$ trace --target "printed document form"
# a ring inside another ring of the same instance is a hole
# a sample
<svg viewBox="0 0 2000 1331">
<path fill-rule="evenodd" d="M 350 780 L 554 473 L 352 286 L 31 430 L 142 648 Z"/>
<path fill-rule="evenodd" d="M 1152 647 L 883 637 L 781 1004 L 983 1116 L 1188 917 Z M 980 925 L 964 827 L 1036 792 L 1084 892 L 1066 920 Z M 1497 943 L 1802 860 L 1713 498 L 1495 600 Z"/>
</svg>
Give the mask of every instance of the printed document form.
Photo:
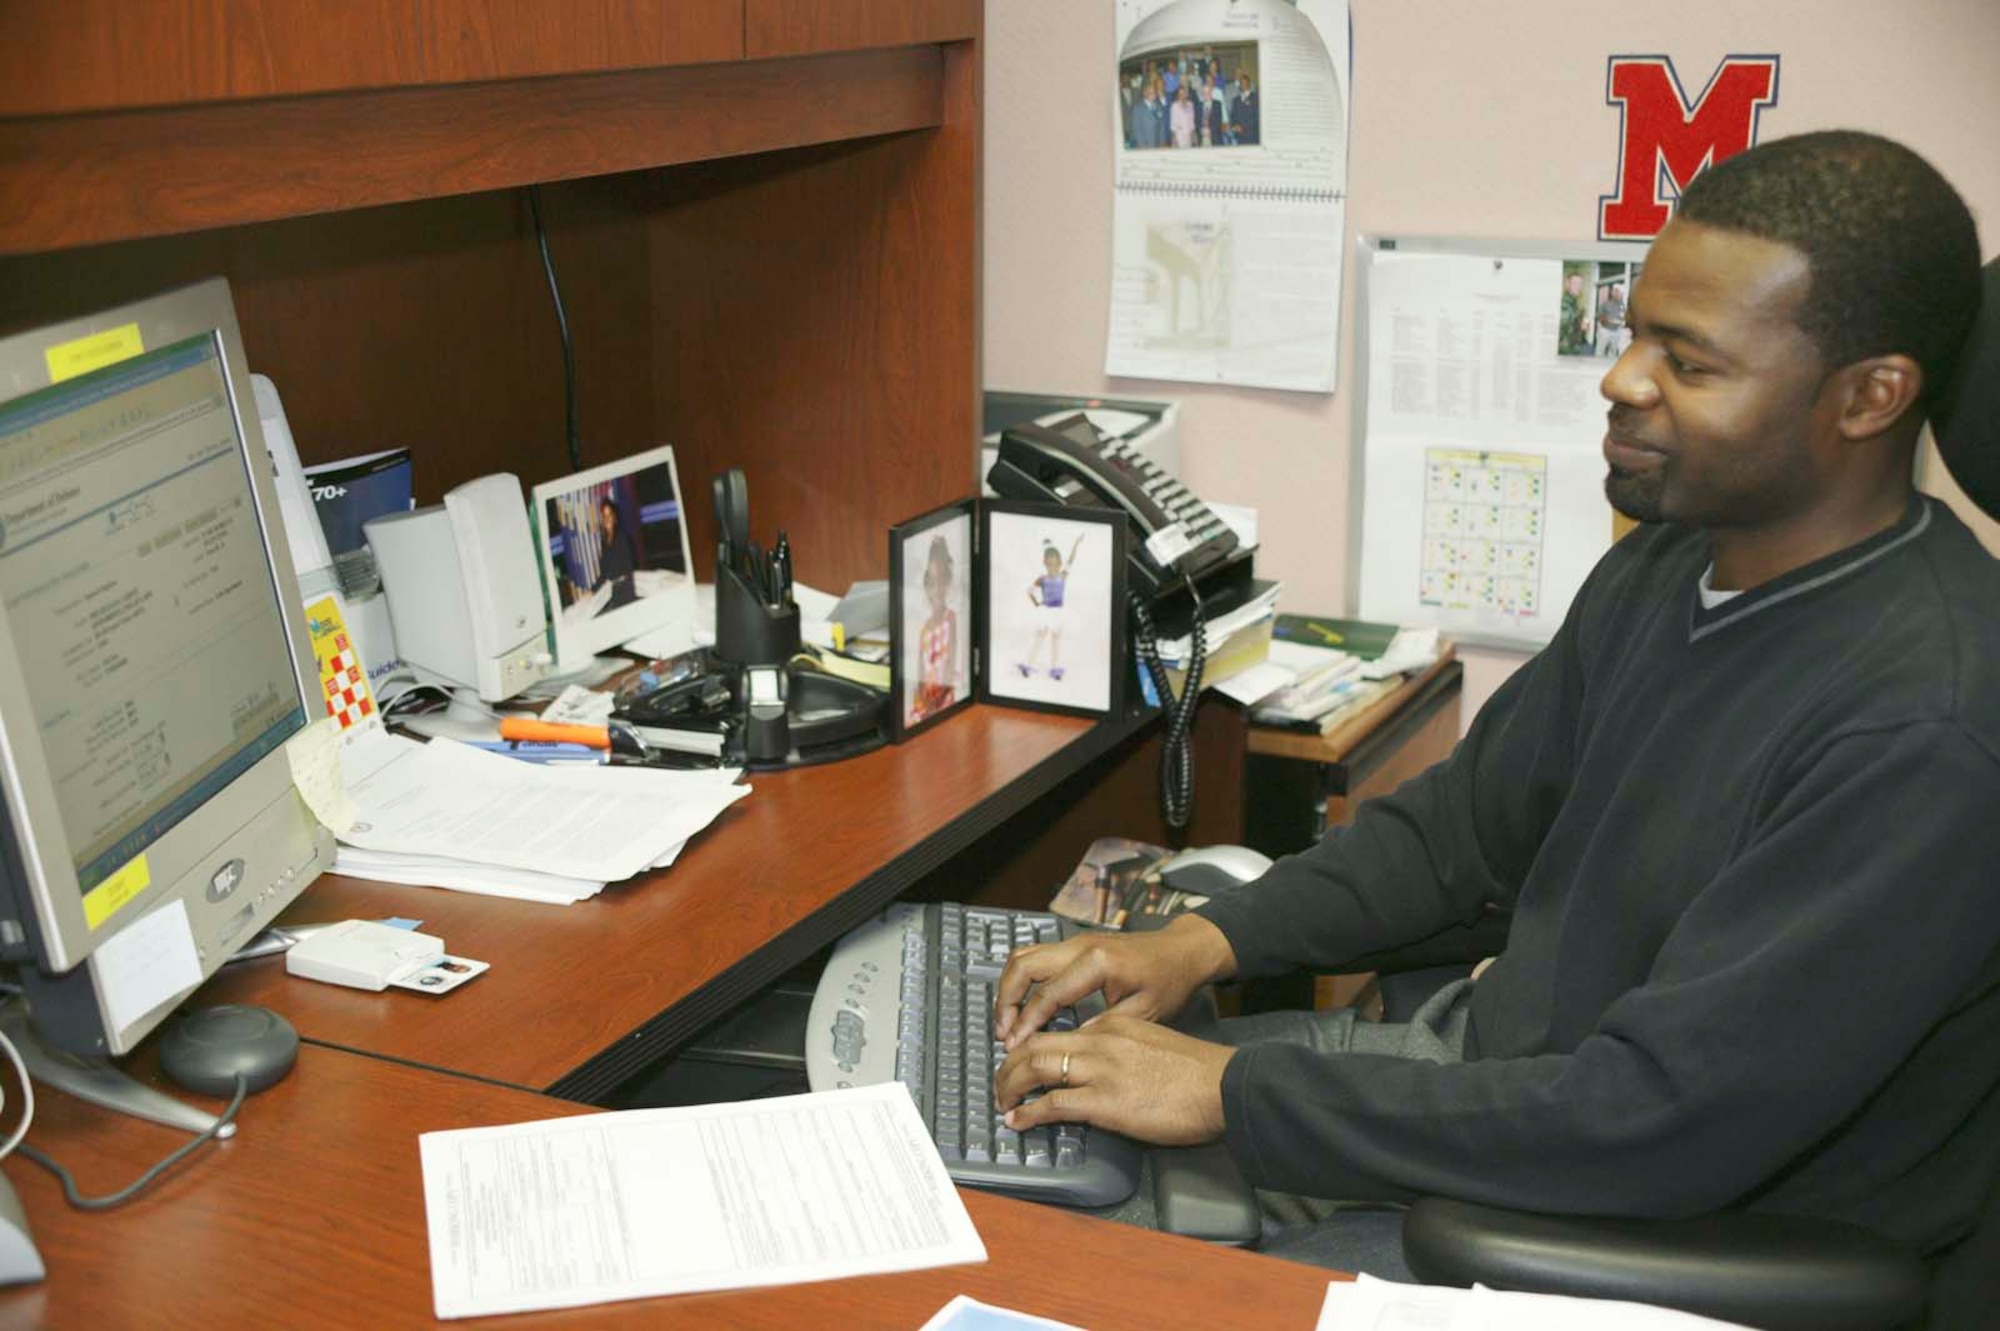
<svg viewBox="0 0 2000 1331">
<path fill-rule="evenodd" d="M 683 845 L 750 789 L 733 784 L 733 771 L 684 772 L 632 767 L 547 767 L 520 762 L 443 739 L 423 744 L 384 732 L 347 747 L 340 754 L 343 779 L 358 816 L 339 834 L 342 845 L 338 871 L 364 877 L 447 886 L 537 900 L 574 901 L 593 895 L 607 883 L 670 864 Z"/>
<path fill-rule="evenodd" d="M 732 1104 L 609 1113 L 503 1126 L 422 1134 L 420 1139 L 436 1316 L 450 1318 L 567 1307 L 650 1296 L 809 1281 L 981 1261 L 987 1256 L 913 1103 L 899 1083 Z"/>
</svg>

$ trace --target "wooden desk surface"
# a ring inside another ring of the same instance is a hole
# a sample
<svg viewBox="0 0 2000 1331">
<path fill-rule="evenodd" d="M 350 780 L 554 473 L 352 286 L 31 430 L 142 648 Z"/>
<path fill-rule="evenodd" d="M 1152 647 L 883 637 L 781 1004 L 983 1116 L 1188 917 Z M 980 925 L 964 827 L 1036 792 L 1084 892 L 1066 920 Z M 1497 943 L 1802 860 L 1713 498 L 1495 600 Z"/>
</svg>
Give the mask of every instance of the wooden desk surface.
<svg viewBox="0 0 2000 1331">
<path fill-rule="evenodd" d="M 278 957 L 232 966 L 199 991 L 196 1002 L 256 1002 L 285 1014 L 307 1040 L 593 1102 L 897 896 L 1047 788 L 1131 734 L 1132 726 L 977 706 L 904 744 L 836 764 L 751 777 L 755 790 L 688 845 L 672 868 L 567 907 L 332 877 L 315 884 L 283 918 L 304 922 L 399 915 L 418 918 L 454 952 L 493 963 L 491 971 L 447 997 L 434 1000 L 394 989 L 378 994 L 291 978 Z"/>
<path fill-rule="evenodd" d="M 206 1147 L 127 1207 L 99 1214 L 71 1210 L 52 1177 L 23 1159 L 6 1163 L 50 1272 L 44 1284 L 0 1292 L 0 1327 L 235 1327 L 338 1328 L 434 1325 L 417 1136 L 420 1132 L 554 1117 L 589 1111 L 565 1102 L 308 1045 L 289 1078 L 245 1103 L 238 1137 Z M 478 1327 L 557 1326 L 679 1328 L 918 1327 L 956 1293 L 1102 1331 L 1153 1331 L 1162 1325 L 1311 1328 L 1330 1276 L 1321 1270 L 969 1192 L 966 1202 L 990 1255 L 986 1264 L 735 1293 L 691 1295 L 462 1323 Z M 177 1144 L 174 1132 L 114 1116 L 49 1091 L 30 1139 L 78 1174 L 87 1193 L 121 1186 Z"/>
</svg>

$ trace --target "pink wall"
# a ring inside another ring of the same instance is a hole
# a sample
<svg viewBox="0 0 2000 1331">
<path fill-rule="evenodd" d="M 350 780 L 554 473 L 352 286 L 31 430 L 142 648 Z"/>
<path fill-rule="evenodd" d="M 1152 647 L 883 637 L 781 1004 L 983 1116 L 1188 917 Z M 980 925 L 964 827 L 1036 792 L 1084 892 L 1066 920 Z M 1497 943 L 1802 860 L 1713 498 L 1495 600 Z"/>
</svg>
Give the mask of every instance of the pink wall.
<svg viewBox="0 0 2000 1331">
<path fill-rule="evenodd" d="M 1352 0 L 1354 39 L 1348 266 L 1339 391 L 1329 396 L 1106 378 L 1102 372 L 1109 276 L 1112 142 L 1107 80 L 1116 60 L 1110 0 L 986 0 L 984 382 L 993 388 L 1174 397 L 1183 403 L 1183 473 L 1197 493 L 1262 510 L 1261 572 L 1284 579 L 1292 609 L 1346 609 L 1352 347 L 1352 237 L 1358 233 L 1588 240 L 1594 237 L 1596 199 L 1614 186 L 1619 115 L 1603 103 L 1606 57 L 1613 53 L 1668 54 L 1690 90 L 1701 87 L 1724 54 L 1777 52 L 1782 58 L 1779 104 L 1763 113 L 1762 138 L 1843 125 L 1889 134 L 1925 153 L 1959 187 L 1981 220 L 1986 253 L 2000 252 L 2000 6 L 1996 0 L 1758 0 L 1687 0 L 1668 8 L 1545 0 Z M 1507 652 L 1468 652 L 1467 716 L 1520 660 Z"/>
</svg>

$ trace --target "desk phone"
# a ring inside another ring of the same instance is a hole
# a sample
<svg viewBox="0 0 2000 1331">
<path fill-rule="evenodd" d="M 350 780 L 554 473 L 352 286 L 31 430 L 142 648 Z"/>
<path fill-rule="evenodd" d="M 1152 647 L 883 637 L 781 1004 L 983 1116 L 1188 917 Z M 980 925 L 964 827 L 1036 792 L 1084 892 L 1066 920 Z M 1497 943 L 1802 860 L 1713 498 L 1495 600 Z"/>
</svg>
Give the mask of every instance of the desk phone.
<svg viewBox="0 0 2000 1331">
<path fill-rule="evenodd" d="M 1101 438 L 1081 413 L 1048 427 L 1027 423 L 1002 432 L 997 459 L 987 478 L 997 494 L 1011 499 L 1112 509 L 1124 513 L 1135 529 L 1135 538 L 1128 543 L 1133 589 L 1155 599 L 1186 575 L 1197 579 L 1236 550 L 1239 539 L 1203 501 L 1124 440 Z"/>
</svg>

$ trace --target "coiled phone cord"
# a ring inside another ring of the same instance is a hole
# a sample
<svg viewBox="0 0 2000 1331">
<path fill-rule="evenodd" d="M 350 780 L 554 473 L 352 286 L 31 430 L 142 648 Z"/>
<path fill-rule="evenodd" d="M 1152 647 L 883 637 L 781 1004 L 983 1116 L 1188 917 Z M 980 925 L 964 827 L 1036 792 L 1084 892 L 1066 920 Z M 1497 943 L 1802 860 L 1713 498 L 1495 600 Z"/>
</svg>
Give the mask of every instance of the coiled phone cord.
<svg viewBox="0 0 2000 1331">
<path fill-rule="evenodd" d="M 1207 645 L 1202 603 L 1191 577 L 1183 576 L 1193 605 L 1190 653 L 1184 686 L 1178 698 L 1173 694 L 1167 670 L 1160 656 L 1156 629 L 1144 597 L 1128 589 L 1128 599 L 1135 626 L 1135 650 L 1167 715 L 1167 730 L 1162 742 L 1161 765 L 1161 812 L 1168 827 L 1177 831 L 1186 827 L 1191 817 L 1194 786 L 1192 726 L 1201 690 Z"/>
</svg>

